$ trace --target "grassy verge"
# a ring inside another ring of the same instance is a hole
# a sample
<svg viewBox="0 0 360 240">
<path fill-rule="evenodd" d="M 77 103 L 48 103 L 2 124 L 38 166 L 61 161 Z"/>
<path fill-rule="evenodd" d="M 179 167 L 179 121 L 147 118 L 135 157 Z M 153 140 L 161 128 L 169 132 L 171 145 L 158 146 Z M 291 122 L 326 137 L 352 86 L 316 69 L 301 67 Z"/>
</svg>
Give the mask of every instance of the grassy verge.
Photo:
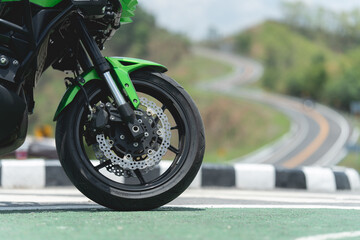
<svg viewBox="0 0 360 240">
<path fill-rule="evenodd" d="M 290 125 L 289 119 L 283 114 L 269 107 L 262 104 L 241 99 L 218 95 L 204 94 L 199 94 L 194 97 L 201 112 L 205 126 L 206 132 L 207 149 L 205 155 L 205 161 L 215 163 L 223 163 L 245 155 L 250 153 L 274 141 L 282 136 L 289 131 Z"/>
<path fill-rule="evenodd" d="M 169 70 L 168 75 L 172 77 L 187 89 L 187 91 L 192 92 L 194 89 L 194 83 L 201 82 L 208 80 L 210 81 L 217 78 L 225 75 L 231 72 L 233 68 L 231 65 L 203 57 L 197 56 L 192 56 L 183 60 L 174 68 Z"/>
<path fill-rule="evenodd" d="M 351 152 L 337 165 L 347 167 L 349 168 L 353 168 L 359 172 L 360 172 L 360 153 L 357 153 Z"/>
<path fill-rule="evenodd" d="M 349 151 L 348 155 L 337 165 L 342 166 L 356 169 L 359 173 L 360 171 L 360 152 L 353 151 Z M 360 128 L 360 118 L 358 117 L 350 117 L 348 118 L 352 125 L 358 128 Z M 360 138 L 357 142 L 358 147 L 360 143 Z"/>
</svg>

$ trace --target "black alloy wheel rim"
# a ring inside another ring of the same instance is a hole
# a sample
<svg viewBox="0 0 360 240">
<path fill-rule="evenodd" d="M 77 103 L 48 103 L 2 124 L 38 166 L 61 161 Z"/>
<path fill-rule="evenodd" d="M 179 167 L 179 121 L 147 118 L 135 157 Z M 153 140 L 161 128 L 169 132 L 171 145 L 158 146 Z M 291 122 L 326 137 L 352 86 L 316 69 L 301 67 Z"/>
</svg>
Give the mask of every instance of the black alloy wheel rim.
<svg viewBox="0 0 360 240">
<path fill-rule="evenodd" d="M 175 156 L 171 163 L 170 167 L 158 177 L 147 182 L 144 179 L 141 172 L 136 170 L 134 172 L 140 183 L 138 184 L 129 184 L 116 182 L 103 175 L 99 170 L 107 166 L 100 166 L 101 164 L 94 166 L 87 155 L 85 150 L 83 137 L 84 133 L 84 127 L 88 113 L 87 107 L 81 109 L 77 117 L 75 129 L 76 139 L 80 139 L 77 142 L 77 147 L 81 152 L 81 160 L 92 175 L 105 184 L 120 190 L 131 192 L 136 192 L 152 190 L 166 183 L 176 175 L 183 165 L 187 157 L 190 147 L 190 142 L 191 138 L 188 123 L 186 120 L 184 107 L 177 102 L 171 93 L 166 92 L 166 90 L 159 86 L 140 80 L 133 80 L 133 83 L 138 93 L 142 93 L 158 100 L 162 105 L 163 111 L 167 110 L 167 116 L 171 115 L 175 122 L 175 126 L 171 126 L 171 132 L 177 131 L 178 141 L 178 147 L 170 146 L 167 151 L 171 151 Z M 88 96 L 92 105 L 100 101 L 109 100 L 108 90 L 98 89 Z"/>
</svg>

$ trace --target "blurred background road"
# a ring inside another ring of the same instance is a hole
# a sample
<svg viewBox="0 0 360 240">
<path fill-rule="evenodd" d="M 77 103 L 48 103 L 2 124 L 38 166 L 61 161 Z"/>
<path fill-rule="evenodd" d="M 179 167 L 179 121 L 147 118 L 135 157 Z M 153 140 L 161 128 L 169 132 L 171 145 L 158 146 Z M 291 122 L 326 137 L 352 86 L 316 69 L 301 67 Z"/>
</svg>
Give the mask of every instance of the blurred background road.
<svg viewBox="0 0 360 240">
<path fill-rule="evenodd" d="M 309 99 L 303 99 L 268 93 L 257 89 L 249 88 L 246 84 L 253 83 L 259 80 L 263 75 L 264 68 L 260 63 L 248 58 L 238 56 L 230 52 L 200 48 L 193 48 L 196 55 L 213 59 L 221 59 L 225 62 L 232 65 L 234 69 L 233 73 L 228 76 L 213 80 L 213 83 L 200 84 L 201 89 L 212 90 L 213 92 L 226 94 L 234 97 L 243 98 L 253 101 L 258 101 L 266 104 L 278 109 L 289 117 L 292 122 L 292 126 L 286 140 L 282 139 L 277 145 L 276 148 L 261 154 L 241 158 L 236 161 L 250 163 L 268 163 L 289 168 L 314 165 L 321 166 L 335 166 L 346 154 L 346 147 L 351 139 L 351 134 L 353 130 L 349 123 L 343 116 L 331 109 Z M 236 110 L 241 112 L 241 108 Z M 353 134 L 357 134 L 356 130 Z"/>
</svg>

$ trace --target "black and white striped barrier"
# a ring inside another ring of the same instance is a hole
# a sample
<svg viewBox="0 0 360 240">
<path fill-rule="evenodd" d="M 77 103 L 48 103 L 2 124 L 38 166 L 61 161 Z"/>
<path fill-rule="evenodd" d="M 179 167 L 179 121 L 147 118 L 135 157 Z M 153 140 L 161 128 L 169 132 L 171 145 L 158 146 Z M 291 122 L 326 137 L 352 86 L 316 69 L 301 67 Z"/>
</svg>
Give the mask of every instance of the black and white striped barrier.
<svg viewBox="0 0 360 240">
<path fill-rule="evenodd" d="M 358 172 L 353 169 L 334 167 L 336 168 L 305 167 L 297 169 L 287 169 L 274 167 L 273 165 L 255 164 L 216 165 L 214 164 L 204 164 L 191 186 L 192 188 L 211 187 L 225 187 L 236 188 L 246 190 L 272 190 L 277 188 L 296 189 L 300 189 L 319 192 L 334 192 L 338 190 L 360 190 L 360 178 Z M 32 160 L 0 160 L 0 187 L 5 188 L 37 188 L 63 186 L 73 186 L 65 174 L 58 160 L 49 160 L 36 159 Z M 161 163 L 160 167 L 151 172 L 155 176 L 159 175 L 166 170 L 169 165 L 167 162 Z"/>
</svg>

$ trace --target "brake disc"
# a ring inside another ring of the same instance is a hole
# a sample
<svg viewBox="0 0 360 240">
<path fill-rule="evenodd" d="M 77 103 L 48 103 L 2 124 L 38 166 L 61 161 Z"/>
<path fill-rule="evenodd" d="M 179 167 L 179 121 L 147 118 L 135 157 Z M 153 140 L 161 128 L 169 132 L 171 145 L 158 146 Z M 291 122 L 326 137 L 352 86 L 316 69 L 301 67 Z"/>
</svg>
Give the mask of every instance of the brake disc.
<svg viewBox="0 0 360 240">
<path fill-rule="evenodd" d="M 157 132 L 162 141 L 157 149 L 158 150 L 149 149 L 146 153 L 146 158 L 142 160 L 138 161 L 134 160 L 132 155 L 128 153 L 121 157 L 119 156 L 112 150 L 114 142 L 103 134 L 99 134 L 95 137 L 98 144 L 97 147 L 94 147 L 96 158 L 102 162 L 107 160 L 111 160 L 112 164 L 111 166 L 107 167 L 107 170 L 119 176 L 125 174 L 123 173 L 129 170 L 144 169 L 151 169 L 160 162 L 162 158 L 166 153 L 170 145 L 171 135 L 171 127 L 167 116 L 162 109 L 153 102 L 143 97 L 140 100 L 141 105 L 146 108 L 146 113 L 149 115 L 155 116 L 159 118 L 159 121 L 156 127 L 158 128 Z"/>
</svg>

